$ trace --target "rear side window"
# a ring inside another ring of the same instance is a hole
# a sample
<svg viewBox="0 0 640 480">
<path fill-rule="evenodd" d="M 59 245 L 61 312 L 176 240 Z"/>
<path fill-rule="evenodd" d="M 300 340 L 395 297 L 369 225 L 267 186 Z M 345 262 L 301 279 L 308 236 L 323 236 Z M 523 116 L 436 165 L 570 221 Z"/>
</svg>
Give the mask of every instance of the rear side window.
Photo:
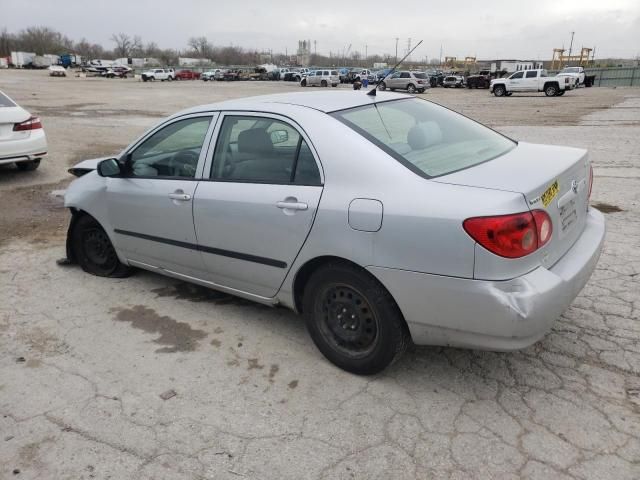
<svg viewBox="0 0 640 480">
<path fill-rule="evenodd" d="M 516 146 L 515 142 L 480 124 L 438 105 L 419 99 L 405 99 L 378 103 L 336 112 L 332 115 L 410 169 L 421 176 L 429 178 L 444 175 L 482 163 L 504 154 Z"/>
<path fill-rule="evenodd" d="M 535 71 L 527 71 L 526 74 L 526 78 L 535 78 L 537 76 L 537 72 Z"/>
<path fill-rule="evenodd" d="M 10 100 L 7 96 L 0 92 L 0 107 L 15 107 L 16 105 L 15 103 Z"/>
<path fill-rule="evenodd" d="M 414 73 L 414 77 L 418 79 L 426 79 L 427 77 L 428 76 L 424 73 Z"/>
<path fill-rule="evenodd" d="M 409 72 L 402 72 L 400 76 L 400 78 L 410 78 L 410 76 Z"/>
<path fill-rule="evenodd" d="M 331 71 L 331 75 L 335 76 L 339 74 L 338 73 L 337 71 Z"/>
<path fill-rule="evenodd" d="M 211 176 L 213 180 L 250 183 L 321 185 L 320 174 L 314 157 L 305 141 L 296 129 L 287 123 L 274 118 L 247 116 L 226 116 L 221 127 L 214 154 Z"/>
</svg>

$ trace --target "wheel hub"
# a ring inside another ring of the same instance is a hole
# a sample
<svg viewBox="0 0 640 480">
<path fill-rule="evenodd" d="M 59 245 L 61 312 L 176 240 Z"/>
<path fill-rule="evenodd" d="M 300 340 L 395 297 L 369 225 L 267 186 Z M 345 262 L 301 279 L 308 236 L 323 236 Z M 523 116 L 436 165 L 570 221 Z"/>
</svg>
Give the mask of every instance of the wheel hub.
<svg viewBox="0 0 640 480">
<path fill-rule="evenodd" d="M 325 330 L 327 338 L 337 347 L 353 353 L 358 353 L 366 351 L 374 345 L 378 332 L 377 323 L 369 305 L 363 296 L 353 289 L 346 286 L 336 286 L 328 289 L 323 297 L 322 309 L 325 322 Z"/>
</svg>

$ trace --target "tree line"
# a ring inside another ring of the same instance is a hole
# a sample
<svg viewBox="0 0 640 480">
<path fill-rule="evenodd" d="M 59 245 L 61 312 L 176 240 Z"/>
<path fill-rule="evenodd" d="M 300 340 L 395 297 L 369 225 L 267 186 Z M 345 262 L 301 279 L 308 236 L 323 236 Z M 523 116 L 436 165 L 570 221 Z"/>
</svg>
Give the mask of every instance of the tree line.
<svg viewBox="0 0 640 480">
<path fill-rule="evenodd" d="M 21 51 L 34 52 L 38 55 L 72 53 L 78 54 L 87 59 L 144 58 L 156 58 L 163 64 L 176 66 L 178 57 L 192 57 L 212 60 L 219 65 L 255 65 L 263 63 L 272 63 L 283 65 L 292 63 L 291 58 L 282 53 L 263 52 L 253 49 L 247 49 L 237 46 L 216 46 L 205 36 L 192 37 L 188 39 L 186 47 L 182 50 L 162 49 L 153 41 L 144 42 L 140 36 L 121 32 L 115 33 L 110 37 L 111 49 L 83 38 L 77 41 L 52 28 L 44 26 L 30 26 L 13 34 L 5 28 L 0 29 L 0 56 L 9 56 L 11 51 Z M 394 64 L 392 56 L 370 55 L 365 59 L 359 52 L 353 52 L 347 56 L 338 54 L 323 55 L 319 54 L 310 54 L 310 65 L 325 67 L 349 65 L 356 66 L 370 65 L 376 62 L 385 62 Z"/>
</svg>

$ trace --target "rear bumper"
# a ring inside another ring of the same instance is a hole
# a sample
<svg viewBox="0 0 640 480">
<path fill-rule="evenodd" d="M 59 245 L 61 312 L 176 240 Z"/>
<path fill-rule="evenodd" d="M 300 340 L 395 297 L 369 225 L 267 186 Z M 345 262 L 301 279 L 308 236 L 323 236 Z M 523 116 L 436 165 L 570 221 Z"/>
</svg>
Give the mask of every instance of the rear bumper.
<svg viewBox="0 0 640 480">
<path fill-rule="evenodd" d="M 504 351 L 525 348 L 542 338 L 550 329 L 555 320 L 565 311 L 587 282 L 595 268 L 603 246 L 605 231 L 604 216 L 596 210 L 590 209 L 584 231 L 569 251 L 550 269 L 540 267 L 522 276 L 506 281 L 487 281 L 447 277 L 379 267 L 369 267 L 370 271 L 386 286 L 398 304 L 408 324 L 414 343 L 424 345 L 442 345 Z"/>
<path fill-rule="evenodd" d="M 28 138 L 12 141 L 6 141 L 0 142 L 0 165 L 25 161 L 31 161 L 46 155 L 47 149 L 47 142 L 44 130 L 32 130 Z"/>
</svg>

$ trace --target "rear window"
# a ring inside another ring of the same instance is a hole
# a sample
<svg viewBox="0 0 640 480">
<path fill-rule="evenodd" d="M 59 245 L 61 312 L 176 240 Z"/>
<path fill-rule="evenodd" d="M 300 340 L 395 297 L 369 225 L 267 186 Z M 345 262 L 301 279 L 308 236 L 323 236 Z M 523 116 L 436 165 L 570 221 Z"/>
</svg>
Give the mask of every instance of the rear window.
<svg viewBox="0 0 640 480">
<path fill-rule="evenodd" d="M 428 76 L 424 73 L 414 73 L 414 77 L 420 79 L 426 79 L 427 77 Z"/>
<path fill-rule="evenodd" d="M 331 71 L 331 75 L 336 76 L 334 75 L 338 75 L 338 72 L 336 71 Z"/>
<path fill-rule="evenodd" d="M 10 100 L 7 96 L 0 92 L 0 107 L 15 107 L 16 105 L 15 103 Z"/>
<path fill-rule="evenodd" d="M 515 142 L 476 122 L 443 107 L 420 99 L 403 99 L 390 101 L 334 112 L 332 115 L 419 175 L 429 178 L 444 175 L 480 164 L 502 155 L 516 146 Z"/>
</svg>

